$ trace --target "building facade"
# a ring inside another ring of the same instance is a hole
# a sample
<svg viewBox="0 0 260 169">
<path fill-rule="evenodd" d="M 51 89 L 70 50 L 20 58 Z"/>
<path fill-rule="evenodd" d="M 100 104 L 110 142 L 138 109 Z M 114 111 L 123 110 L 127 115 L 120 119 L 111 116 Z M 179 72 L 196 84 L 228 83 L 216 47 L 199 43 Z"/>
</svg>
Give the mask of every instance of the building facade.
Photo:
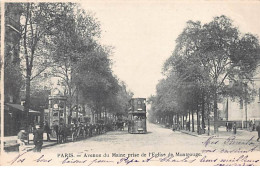
<svg viewBox="0 0 260 169">
<path fill-rule="evenodd" d="M 22 82 L 22 75 L 20 69 L 20 57 L 19 55 L 20 51 L 20 47 L 21 29 L 20 20 L 22 12 L 22 6 L 18 3 L 5 3 L 5 27 L 4 60 L 4 103 L 5 101 L 4 110 L 4 135 L 7 136 L 12 135 L 16 135 L 19 130 L 21 126 L 22 110 L 16 107 L 11 106 L 15 104 L 20 105 L 20 95 L 19 95 Z"/>
<path fill-rule="evenodd" d="M 235 101 L 230 98 L 225 98 L 222 103 L 219 107 L 221 113 L 220 117 L 225 121 L 237 121 L 239 124 L 239 126 L 245 128 L 249 126 L 250 120 L 252 123 L 256 123 L 260 122 L 260 68 L 258 67 L 256 71 L 255 75 L 253 78 L 254 81 L 253 86 L 249 86 L 251 87 L 256 91 L 254 99 L 250 102 L 246 102 L 245 100 Z M 242 90 L 247 90 L 246 87 Z"/>
<path fill-rule="evenodd" d="M 5 6 L 5 49 L 4 72 L 5 94 L 5 102 L 8 103 L 20 103 L 20 89 L 22 85 L 22 76 L 20 68 L 20 57 L 19 55 L 20 51 L 21 27 L 20 20 L 22 12 L 22 8 L 21 4 L 17 3 L 6 3 Z"/>
</svg>

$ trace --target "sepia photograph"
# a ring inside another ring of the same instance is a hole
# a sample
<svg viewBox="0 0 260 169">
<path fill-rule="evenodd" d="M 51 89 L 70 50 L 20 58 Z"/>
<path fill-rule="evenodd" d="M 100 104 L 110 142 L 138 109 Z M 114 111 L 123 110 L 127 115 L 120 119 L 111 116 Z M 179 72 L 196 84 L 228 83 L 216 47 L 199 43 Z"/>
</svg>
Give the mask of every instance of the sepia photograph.
<svg viewBox="0 0 260 169">
<path fill-rule="evenodd" d="M 214 0 L 185 1 L 173 0 L 56 0 L 31 1 L 23 0 L 3 0 L 0 7 L 1 17 L 1 55 L 0 59 L 1 77 L 0 93 L 1 109 L 1 118 L 0 166 L 260 166 L 260 22 L 260 0 L 230 0 L 226 1 Z"/>
</svg>

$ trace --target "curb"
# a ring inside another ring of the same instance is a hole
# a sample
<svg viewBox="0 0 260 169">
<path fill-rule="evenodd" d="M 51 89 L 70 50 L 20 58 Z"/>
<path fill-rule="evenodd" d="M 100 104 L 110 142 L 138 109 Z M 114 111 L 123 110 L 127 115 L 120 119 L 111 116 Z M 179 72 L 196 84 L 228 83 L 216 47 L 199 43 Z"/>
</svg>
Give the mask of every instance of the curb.
<svg viewBox="0 0 260 169">
<path fill-rule="evenodd" d="M 204 137 L 205 138 L 210 136 L 199 135 L 188 132 L 181 130 L 180 131 L 180 132 L 186 134 L 197 137 Z"/>
<path fill-rule="evenodd" d="M 50 147 L 56 145 L 57 145 L 56 141 L 55 143 L 47 144 L 48 145 L 43 145 L 42 148 Z M 35 148 L 33 146 L 32 148 L 28 148 L 27 151 L 31 151 Z"/>
<path fill-rule="evenodd" d="M 180 130 L 180 132 L 185 134 L 197 137 L 205 138 L 212 137 L 212 136 L 216 139 L 227 139 L 232 136 L 236 136 L 234 135 L 232 135 L 228 137 L 224 137 L 213 135 L 207 136 L 203 135 L 199 135 L 184 131 Z M 236 138 L 236 140 L 240 140 L 247 141 L 251 138 L 246 139 Z M 252 140 L 254 142 L 259 143 L 255 140 L 256 139 Z"/>
<path fill-rule="evenodd" d="M 61 145 L 59 144 L 55 141 L 55 142 L 45 145 L 43 143 L 42 149 L 48 147 L 54 146 L 57 145 Z M 88 139 L 89 138 L 82 138 L 74 141 L 64 143 L 64 144 L 77 142 L 80 141 Z M 28 147 L 27 151 L 31 151 L 35 148 L 33 147 L 29 148 Z M 95 135 L 91 136 L 94 137 L 99 136 L 99 135 Z M 100 135 L 107 134 L 108 132 L 101 134 Z M 90 138 L 92 137 L 88 137 Z"/>
</svg>

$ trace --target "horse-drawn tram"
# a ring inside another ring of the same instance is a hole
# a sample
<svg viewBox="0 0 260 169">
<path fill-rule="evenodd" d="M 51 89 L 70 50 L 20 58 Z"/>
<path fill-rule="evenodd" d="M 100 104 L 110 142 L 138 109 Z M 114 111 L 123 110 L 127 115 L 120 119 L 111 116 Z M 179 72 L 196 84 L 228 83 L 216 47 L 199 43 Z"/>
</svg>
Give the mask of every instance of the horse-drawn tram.
<svg viewBox="0 0 260 169">
<path fill-rule="evenodd" d="M 128 120 L 128 132 L 132 134 L 142 133 L 146 133 L 147 132 L 146 123 L 146 99 L 144 98 L 132 98 L 129 102 Z"/>
</svg>

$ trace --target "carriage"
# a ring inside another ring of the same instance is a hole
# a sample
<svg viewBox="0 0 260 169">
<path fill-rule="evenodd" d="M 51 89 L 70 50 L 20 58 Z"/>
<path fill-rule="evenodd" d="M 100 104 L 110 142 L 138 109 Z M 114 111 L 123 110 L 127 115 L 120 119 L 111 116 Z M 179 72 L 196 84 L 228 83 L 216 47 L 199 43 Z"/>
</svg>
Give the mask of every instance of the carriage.
<svg viewBox="0 0 260 169">
<path fill-rule="evenodd" d="M 57 143 L 64 143 L 70 140 L 74 142 L 74 141 L 85 138 L 93 136 L 93 134 L 99 134 L 102 132 L 99 129 L 98 125 L 87 123 L 80 123 L 78 124 L 67 124 L 53 125 L 52 130 L 52 135 L 57 138 Z"/>
<path fill-rule="evenodd" d="M 125 122 L 121 120 L 118 120 L 113 123 L 114 129 L 115 130 L 124 131 Z"/>
</svg>

